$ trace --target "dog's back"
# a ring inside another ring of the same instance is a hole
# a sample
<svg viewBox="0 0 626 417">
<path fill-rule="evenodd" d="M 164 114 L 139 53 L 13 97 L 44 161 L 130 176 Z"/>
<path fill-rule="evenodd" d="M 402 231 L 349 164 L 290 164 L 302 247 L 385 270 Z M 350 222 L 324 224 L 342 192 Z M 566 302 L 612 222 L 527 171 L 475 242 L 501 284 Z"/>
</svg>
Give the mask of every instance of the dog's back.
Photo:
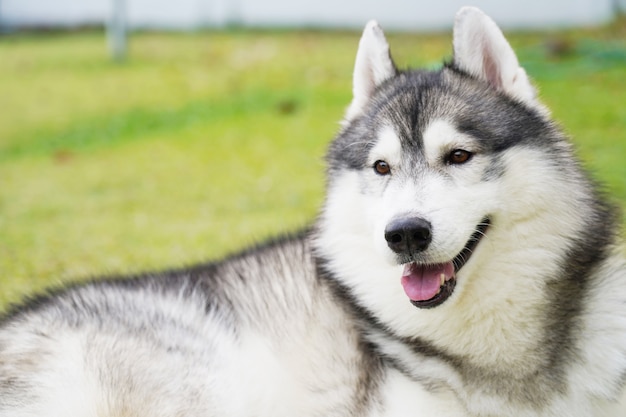
<svg viewBox="0 0 626 417">
<path fill-rule="evenodd" d="M 11 313 L 0 329 L 0 415 L 4 417 L 39 416 L 201 416 L 356 415 L 369 406 L 367 394 L 380 375 L 380 365 L 370 354 L 344 309 L 335 302 L 325 281 L 318 279 L 307 236 L 296 236 L 271 243 L 220 263 L 138 277 L 103 280 L 74 287 L 34 300 Z"/>
</svg>

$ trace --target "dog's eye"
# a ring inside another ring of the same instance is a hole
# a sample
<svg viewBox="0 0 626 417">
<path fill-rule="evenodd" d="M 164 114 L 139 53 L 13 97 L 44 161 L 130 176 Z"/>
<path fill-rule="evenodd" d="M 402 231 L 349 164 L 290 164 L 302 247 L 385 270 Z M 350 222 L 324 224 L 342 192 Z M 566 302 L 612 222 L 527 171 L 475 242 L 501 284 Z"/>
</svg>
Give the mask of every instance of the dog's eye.
<svg viewBox="0 0 626 417">
<path fill-rule="evenodd" d="M 448 154 L 446 161 L 448 164 L 455 165 L 462 164 L 468 162 L 472 158 L 473 154 L 468 151 L 460 149 L 455 149 Z"/>
<path fill-rule="evenodd" d="M 373 167 L 376 173 L 380 175 L 386 175 L 390 174 L 391 170 L 389 164 L 384 161 L 380 160 L 378 160 L 374 163 Z"/>
</svg>

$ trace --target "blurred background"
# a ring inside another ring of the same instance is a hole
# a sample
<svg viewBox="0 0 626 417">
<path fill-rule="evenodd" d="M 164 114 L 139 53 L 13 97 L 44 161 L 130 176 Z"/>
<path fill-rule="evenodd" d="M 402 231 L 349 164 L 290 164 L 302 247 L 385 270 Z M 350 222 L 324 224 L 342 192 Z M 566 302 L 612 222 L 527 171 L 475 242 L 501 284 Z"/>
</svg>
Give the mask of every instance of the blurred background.
<svg viewBox="0 0 626 417">
<path fill-rule="evenodd" d="M 384 4 L 379 0 L 348 0 L 340 2 L 332 0 L 263 0 L 178 0 L 174 2 L 166 0 L 46 0 L 1 0 L 0 5 L 0 21 L 4 27 L 73 27 L 89 25 L 102 25 L 119 9 L 123 9 L 129 26 L 135 29 L 193 29 L 234 25 L 250 27 L 276 27 L 361 28 L 364 21 L 375 18 L 389 29 L 418 30 L 429 30 L 447 28 L 451 26 L 451 18 L 458 9 L 468 3 L 462 0 L 441 0 L 434 3 L 416 0 L 385 0 Z M 469 4 L 480 7 L 505 28 L 538 28 L 604 24 L 611 20 L 613 16 L 626 8 L 626 0 L 532 0 L 518 1 L 478 0 Z"/>
<path fill-rule="evenodd" d="M 212 260 L 269 236 L 310 225 L 323 199 L 324 152 L 351 97 L 351 73 L 361 28 L 369 19 L 376 18 L 386 31 L 397 65 L 436 67 L 451 56 L 451 28 L 455 12 L 465 2 L 441 0 L 437 2 L 398 0 L 375 1 L 185 0 L 0 0 L 0 308 L 42 288 L 103 274 L 131 273 Z M 509 2 L 473 1 L 501 25 L 556 119 L 573 138 L 581 157 L 618 206 L 626 206 L 626 0 L 568 0 Z"/>
</svg>

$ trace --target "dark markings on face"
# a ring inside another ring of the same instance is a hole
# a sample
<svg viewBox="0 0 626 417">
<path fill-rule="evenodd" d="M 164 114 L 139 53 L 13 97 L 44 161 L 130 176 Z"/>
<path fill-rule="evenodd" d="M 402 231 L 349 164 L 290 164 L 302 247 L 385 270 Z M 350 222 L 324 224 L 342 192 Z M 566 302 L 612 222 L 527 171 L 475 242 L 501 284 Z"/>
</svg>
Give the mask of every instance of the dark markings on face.
<svg viewBox="0 0 626 417">
<path fill-rule="evenodd" d="M 549 149 L 563 139 L 551 122 L 544 119 L 538 112 L 491 88 L 488 85 L 448 66 L 438 71 L 413 70 L 400 73 L 380 86 L 364 110 L 363 114 L 355 119 L 337 137 L 330 147 L 327 158 L 330 172 L 337 169 L 349 169 L 356 170 L 369 168 L 368 154 L 378 139 L 377 134 L 383 126 L 391 125 L 400 138 L 405 156 L 420 158 L 423 154 L 422 134 L 431 121 L 442 119 L 451 121 L 459 131 L 475 138 L 481 151 L 496 155 L 514 146 L 531 145 Z M 497 178 L 501 173 L 497 163 L 484 174 L 485 179 Z"/>
</svg>

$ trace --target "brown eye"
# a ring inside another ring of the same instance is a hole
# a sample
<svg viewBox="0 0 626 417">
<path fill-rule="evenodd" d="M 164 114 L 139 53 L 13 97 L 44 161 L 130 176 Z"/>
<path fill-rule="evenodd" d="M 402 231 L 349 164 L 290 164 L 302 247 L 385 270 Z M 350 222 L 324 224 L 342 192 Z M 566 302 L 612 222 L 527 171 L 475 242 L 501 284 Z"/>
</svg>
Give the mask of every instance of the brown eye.
<svg viewBox="0 0 626 417">
<path fill-rule="evenodd" d="M 456 149 L 448 154 L 447 159 L 447 164 L 462 164 L 468 162 L 471 158 L 473 154 L 468 151 L 460 149 Z"/>
<path fill-rule="evenodd" d="M 375 172 L 380 175 L 386 175 L 390 174 L 391 169 L 389 165 L 385 161 L 379 160 L 375 162 L 373 167 L 374 167 Z"/>
</svg>

